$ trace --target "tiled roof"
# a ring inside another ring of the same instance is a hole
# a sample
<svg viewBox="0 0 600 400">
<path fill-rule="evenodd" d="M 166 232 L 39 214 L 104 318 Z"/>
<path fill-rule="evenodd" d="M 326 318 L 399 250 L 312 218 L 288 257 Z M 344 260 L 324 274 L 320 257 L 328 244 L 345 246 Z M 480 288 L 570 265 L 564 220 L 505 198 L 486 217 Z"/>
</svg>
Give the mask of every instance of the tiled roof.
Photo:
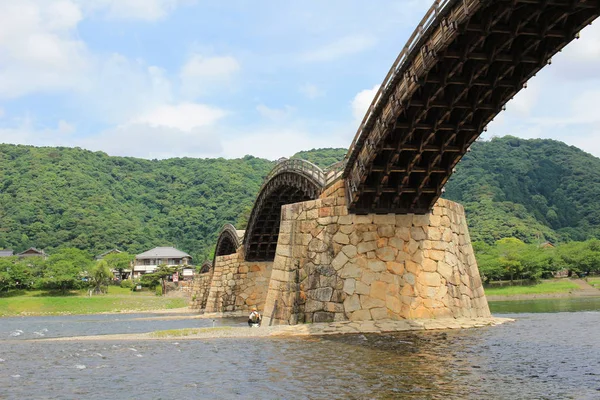
<svg viewBox="0 0 600 400">
<path fill-rule="evenodd" d="M 156 247 L 152 249 L 137 255 L 135 259 L 141 259 L 164 258 L 180 258 L 187 257 L 191 258 L 192 257 L 188 254 L 173 247 Z"/>
</svg>

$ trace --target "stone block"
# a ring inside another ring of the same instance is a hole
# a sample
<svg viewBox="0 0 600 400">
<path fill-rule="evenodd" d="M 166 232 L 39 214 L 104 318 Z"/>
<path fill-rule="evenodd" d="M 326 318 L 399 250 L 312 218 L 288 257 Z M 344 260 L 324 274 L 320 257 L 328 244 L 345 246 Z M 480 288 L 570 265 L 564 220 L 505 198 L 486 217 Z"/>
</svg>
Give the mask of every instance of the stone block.
<svg viewBox="0 0 600 400">
<path fill-rule="evenodd" d="M 333 237 L 333 241 L 336 243 L 343 245 L 349 244 L 350 242 L 348 235 L 341 232 L 337 232 Z"/>
<path fill-rule="evenodd" d="M 393 313 L 397 315 L 401 314 L 402 307 L 402 303 L 398 297 L 394 296 L 388 296 L 390 295 L 386 296 L 386 307 Z"/>
<path fill-rule="evenodd" d="M 345 264 L 345 265 L 339 272 L 339 276 L 344 279 L 349 278 L 360 278 L 362 273 L 362 270 L 357 264 L 349 262 Z"/>
<path fill-rule="evenodd" d="M 436 272 L 438 267 L 437 266 L 437 262 L 431 259 L 427 258 L 426 257 L 423 261 L 422 266 L 423 270 L 427 272 Z"/>
<path fill-rule="evenodd" d="M 374 272 L 382 272 L 386 270 L 387 268 L 386 263 L 382 261 L 378 260 L 369 260 L 367 264 L 369 269 Z"/>
<path fill-rule="evenodd" d="M 370 284 L 377 280 L 380 274 L 376 272 L 374 272 L 368 269 L 364 269 L 360 281 L 366 285 L 372 285 Z"/>
<path fill-rule="evenodd" d="M 437 271 L 444 279 L 448 280 L 452 275 L 453 271 L 452 267 L 443 261 L 439 261 L 437 264 Z"/>
<path fill-rule="evenodd" d="M 356 281 L 355 288 L 355 293 L 361 295 L 368 295 L 370 292 L 370 286 L 361 281 Z"/>
<path fill-rule="evenodd" d="M 370 291 L 370 296 L 373 298 L 383 300 L 385 301 L 385 298 L 387 290 L 387 285 L 389 285 L 385 282 L 380 281 L 376 281 L 372 283 L 371 282 Z"/>
<path fill-rule="evenodd" d="M 306 216 L 307 220 L 314 220 L 318 218 L 319 217 L 319 213 L 318 209 L 314 208 L 306 211 Z"/>
<path fill-rule="evenodd" d="M 377 225 L 395 225 L 396 223 L 396 215 L 394 214 L 381 214 L 379 215 L 374 215 L 373 218 L 373 223 Z"/>
<path fill-rule="evenodd" d="M 406 283 L 410 285 L 415 285 L 416 281 L 415 275 L 409 272 L 404 274 L 403 278 Z"/>
<path fill-rule="evenodd" d="M 381 247 L 383 248 L 379 248 L 376 250 L 376 254 L 379 259 L 383 261 L 391 261 L 395 260 L 396 256 L 394 249 L 390 247 Z"/>
<path fill-rule="evenodd" d="M 375 241 L 370 241 L 366 242 L 362 241 L 364 242 L 358 243 L 357 250 L 359 254 L 363 254 L 369 252 L 369 251 L 373 251 L 377 249 L 377 245 Z"/>
<path fill-rule="evenodd" d="M 369 311 L 370 310 L 366 310 L 362 309 L 361 310 L 357 310 L 351 313 L 350 318 L 348 318 L 352 321 L 360 321 L 371 320 L 371 315 Z M 345 311 L 348 312 L 348 310 Z"/>
<path fill-rule="evenodd" d="M 353 223 L 353 219 L 354 219 L 353 215 L 341 215 L 338 220 L 338 224 L 343 225 L 350 225 Z"/>
<path fill-rule="evenodd" d="M 354 258 L 357 254 L 357 250 L 356 246 L 352 245 L 347 245 L 341 248 L 342 252 L 349 258 Z"/>
<path fill-rule="evenodd" d="M 369 224 L 373 223 L 373 214 L 368 214 L 366 215 L 356 215 L 352 216 L 354 217 L 353 223 L 356 224 Z"/>
<path fill-rule="evenodd" d="M 325 288 L 320 288 L 313 291 L 312 295 L 313 295 L 315 300 L 323 302 L 329 302 L 333 293 L 333 288 L 331 287 L 323 287 Z"/>
<path fill-rule="evenodd" d="M 395 216 L 395 225 L 398 227 L 406 227 L 410 228 L 413 224 L 413 219 L 414 215 L 412 214 L 400 214 Z"/>
<path fill-rule="evenodd" d="M 346 298 L 343 303 L 345 312 L 350 313 L 360 309 L 361 308 L 360 299 L 359 295 L 355 294 Z"/>
<path fill-rule="evenodd" d="M 315 312 L 313 315 L 313 323 L 320 323 L 333 322 L 334 320 L 335 313 L 331 312 L 319 311 L 320 312 Z"/>
<path fill-rule="evenodd" d="M 331 262 L 331 266 L 337 271 L 344 267 L 348 261 L 349 259 L 344 252 L 339 252 L 335 258 Z"/>
<path fill-rule="evenodd" d="M 310 241 L 310 242 L 308 247 L 309 251 L 320 252 L 326 252 L 328 245 L 323 241 L 315 238 Z"/>
<path fill-rule="evenodd" d="M 411 228 L 409 227 L 396 227 L 395 233 L 395 237 L 401 239 L 405 241 L 409 241 L 410 239 L 410 232 Z"/>
<path fill-rule="evenodd" d="M 395 237 L 391 237 L 388 242 L 389 246 L 393 247 L 399 250 L 403 250 L 404 246 L 404 242 L 405 243 L 403 239 Z"/>
<path fill-rule="evenodd" d="M 351 225 L 339 225 L 339 231 L 344 234 L 349 235 L 354 232 L 355 228 Z"/>
<path fill-rule="evenodd" d="M 360 296 L 361 308 L 364 309 L 370 309 L 378 307 L 385 307 L 385 300 L 378 299 L 367 295 L 362 295 Z"/>
<path fill-rule="evenodd" d="M 343 285 L 343 290 L 346 294 L 351 295 L 355 294 L 356 284 L 356 280 L 351 278 L 347 279 L 345 279 Z"/>
<path fill-rule="evenodd" d="M 405 264 L 402 262 L 403 263 L 392 261 L 386 263 L 386 269 L 391 273 L 400 276 L 402 276 L 404 272 L 405 268 L 404 269 Z"/>
<path fill-rule="evenodd" d="M 369 241 L 377 241 L 379 238 L 376 231 L 365 231 L 362 236 L 362 240 L 366 242 Z"/>
<path fill-rule="evenodd" d="M 426 235 L 424 230 L 423 227 L 419 226 L 417 227 L 415 227 L 411 228 L 411 238 L 416 241 L 420 241 L 426 239 Z"/>
<path fill-rule="evenodd" d="M 440 275 L 436 272 L 424 272 L 421 276 L 424 284 L 431 287 L 439 287 L 441 284 L 441 279 Z"/>
<path fill-rule="evenodd" d="M 390 318 L 390 316 L 386 307 L 379 307 L 381 308 L 376 308 L 370 309 L 370 312 L 373 320 L 385 320 Z"/>
</svg>

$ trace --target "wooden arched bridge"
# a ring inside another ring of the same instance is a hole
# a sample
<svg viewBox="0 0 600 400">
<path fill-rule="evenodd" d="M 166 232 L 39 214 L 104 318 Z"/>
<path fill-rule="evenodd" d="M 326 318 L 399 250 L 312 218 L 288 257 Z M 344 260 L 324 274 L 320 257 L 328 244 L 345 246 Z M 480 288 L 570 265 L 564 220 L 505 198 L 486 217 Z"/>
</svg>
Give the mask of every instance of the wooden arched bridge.
<svg viewBox="0 0 600 400">
<path fill-rule="evenodd" d="M 551 57 L 578 36 L 580 31 L 600 15 L 600 0 L 437 0 L 429 9 L 395 61 L 380 87 L 359 128 L 344 160 L 326 171 L 307 161 L 289 160 L 278 163 L 266 178 L 255 203 L 242 241 L 236 243 L 233 226 L 222 231 L 217 244 L 216 255 L 232 252 L 243 242 L 247 261 L 273 260 L 277 243 L 281 205 L 316 199 L 327 185 L 344 178 L 348 210 L 355 214 L 377 213 L 414 214 L 427 214 L 440 196 L 456 165 L 488 124 L 540 69 L 551 63 Z"/>
<path fill-rule="evenodd" d="M 439 198 L 455 166 L 493 118 L 538 70 L 551 63 L 551 57 L 566 45 L 600 14 L 600 0 L 438 0 L 432 5 L 390 69 L 363 120 L 344 160 L 325 170 L 303 159 L 280 161 L 265 179 L 255 202 L 245 232 L 226 224 L 219 235 L 212 270 L 198 279 L 196 303 L 208 312 L 243 311 L 255 306 L 264 311 L 265 322 L 285 323 L 452 317 L 490 317 L 490 313 L 470 240 L 464 210 L 461 205 Z"/>
</svg>

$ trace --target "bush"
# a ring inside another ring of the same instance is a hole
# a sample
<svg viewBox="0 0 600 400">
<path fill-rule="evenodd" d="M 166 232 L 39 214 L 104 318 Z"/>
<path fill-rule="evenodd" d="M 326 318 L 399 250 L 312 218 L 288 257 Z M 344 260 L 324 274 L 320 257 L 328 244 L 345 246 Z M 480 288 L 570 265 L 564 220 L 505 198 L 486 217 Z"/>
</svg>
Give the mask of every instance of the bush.
<svg viewBox="0 0 600 400">
<path fill-rule="evenodd" d="M 155 292 L 156 296 L 162 296 L 162 289 L 161 285 L 157 285 L 156 287 L 155 285 Z"/>
<path fill-rule="evenodd" d="M 134 284 L 132 280 L 127 279 L 120 281 L 120 287 L 123 288 L 133 289 L 134 288 Z"/>
</svg>

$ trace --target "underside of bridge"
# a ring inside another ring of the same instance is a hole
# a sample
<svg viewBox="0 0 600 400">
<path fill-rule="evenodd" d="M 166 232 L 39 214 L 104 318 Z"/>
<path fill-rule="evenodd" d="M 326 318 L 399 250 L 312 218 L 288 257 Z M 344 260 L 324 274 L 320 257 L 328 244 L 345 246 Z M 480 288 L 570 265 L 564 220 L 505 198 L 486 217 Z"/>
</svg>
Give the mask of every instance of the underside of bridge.
<svg viewBox="0 0 600 400">
<path fill-rule="evenodd" d="M 281 209 L 283 205 L 317 199 L 322 190 L 322 183 L 304 174 L 290 171 L 280 173 L 269 180 L 263 187 L 256 201 L 250 217 L 244 243 L 246 261 L 274 261 L 281 219 Z"/>
<path fill-rule="evenodd" d="M 439 197 L 454 168 L 486 126 L 535 73 L 551 62 L 551 57 L 577 36 L 579 31 L 600 14 L 600 1 L 554 0 L 510 0 L 480 1 L 453 1 L 437 14 L 433 22 L 382 91 L 381 96 L 365 119 L 349 152 L 345 172 L 350 212 L 359 214 L 374 213 L 428 213 Z"/>
<path fill-rule="evenodd" d="M 236 252 L 240 244 L 237 232 L 234 226 L 230 224 L 225 224 L 222 229 L 217 241 L 215 252 L 215 256 L 219 256 L 232 254 Z"/>
</svg>

